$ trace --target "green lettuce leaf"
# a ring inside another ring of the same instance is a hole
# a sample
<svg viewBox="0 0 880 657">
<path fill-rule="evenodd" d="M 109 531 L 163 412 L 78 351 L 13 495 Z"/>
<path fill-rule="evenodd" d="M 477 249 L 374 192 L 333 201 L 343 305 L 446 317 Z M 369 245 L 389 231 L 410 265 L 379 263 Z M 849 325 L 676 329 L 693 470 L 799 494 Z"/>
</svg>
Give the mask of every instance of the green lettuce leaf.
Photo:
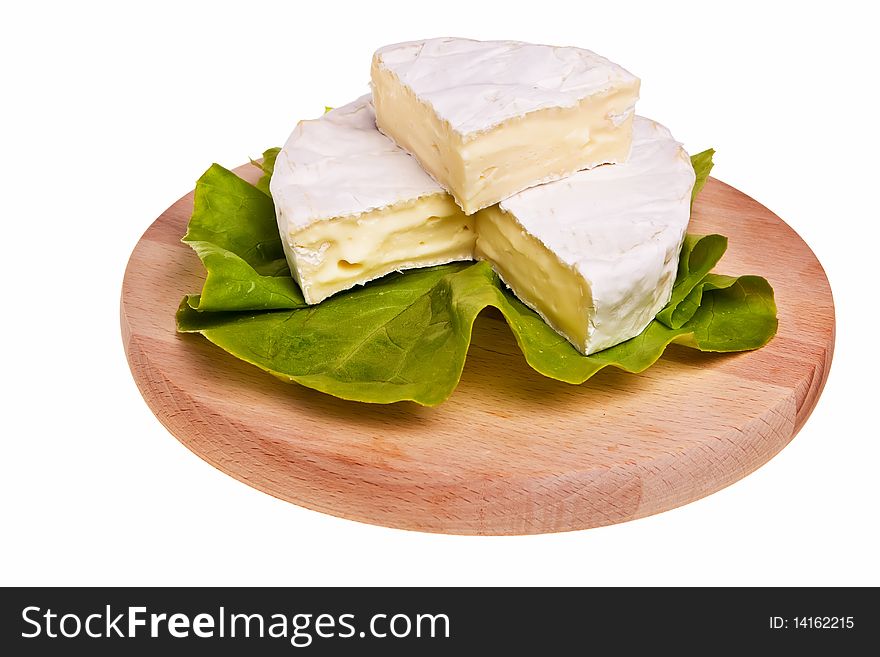
<svg viewBox="0 0 880 657">
<path fill-rule="evenodd" d="M 702 190 L 708 179 L 713 166 L 714 149 L 708 149 L 690 157 L 696 176 L 695 184 L 692 191 L 692 202 Z"/>
<path fill-rule="evenodd" d="M 727 247 L 727 238 L 719 235 L 699 236 L 688 234 L 685 238 L 680 255 L 677 276 L 669 303 L 655 318 L 670 328 L 679 328 L 692 318 L 700 304 L 702 293 L 701 282 L 720 259 Z"/>
<path fill-rule="evenodd" d="M 215 164 L 207 170 L 197 182 L 194 198 L 194 209 L 183 241 L 195 250 L 207 270 L 207 276 L 201 295 L 188 295 L 187 302 L 192 308 L 202 311 L 261 310 L 302 307 L 306 305 L 299 288 L 291 276 L 279 236 L 272 199 L 265 193 L 224 168 Z M 264 179 L 271 175 L 273 159 L 264 161 Z"/>
<path fill-rule="evenodd" d="M 501 311 L 529 365 L 541 374 L 568 383 L 579 384 L 610 365 L 629 372 L 641 372 L 657 360 L 672 341 L 704 351 L 741 351 L 762 347 L 776 332 L 776 309 L 771 286 L 762 278 L 750 276 L 736 278 L 709 273 L 724 253 L 728 241 L 720 235 L 686 237 L 670 302 L 639 336 L 596 354 L 584 357 L 508 290 L 487 263 L 457 263 L 399 273 L 336 295 L 315 306 L 306 306 L 284 260 L 271 201 L 266 192 L 277 148 L 264 153 L 261 182 L 254 187 L 216 164 L 197 183 L 194 212 L 184 241 L 194 247 L 209 273 L 201 294 L 184 297 L 177 314 L 178 331 L 201 334 L 226 351 L 281 378 L 346 399 L 378 403 L 410 400 L 428 406 L 439 404 L 453 392 L 462 374 L 475 319 L 489 305 Z M 693 156 L 698 186 L 704 184 L 712 167 L 712 150 Z"/>
<path fill-rule="evenodd" d="M 263 173 L 255 186 L 266 194 L 270 196 L 269 184 L 274 168 L 277 157 L 281 149 L 277 147 L 273 147 L 264 151 L 261 160 L 250 160 L 251 164 L 260 169 Z"/>
</svg>

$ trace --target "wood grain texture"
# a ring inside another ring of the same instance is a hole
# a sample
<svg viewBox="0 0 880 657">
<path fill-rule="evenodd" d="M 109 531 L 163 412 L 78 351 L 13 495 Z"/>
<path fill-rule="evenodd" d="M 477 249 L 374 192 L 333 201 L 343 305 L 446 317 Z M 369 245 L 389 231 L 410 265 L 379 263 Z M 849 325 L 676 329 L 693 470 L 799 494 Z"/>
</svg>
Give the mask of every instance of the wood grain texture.
<svg viewBox="0 0 880 657">
<path fill-rule="evenodd" d="M 750 353 L 712 356 L 673 345 L 651 369 L 637 376 L 608 368 L 583 385 L 573 386 L 542 377 L 527 366 L 507 327 L 497 313 L 479 317 L 461 383 L 449 401 L 431 410 L 408 402 L 382 406 L 345 401 L 281 381 L 230 356 L 198 335 L 177 335 L 173 315 L 183 294 L 199 290 L 205 274 L 196 255 L 180 241 L 193 206 L 190 192 L 154 221 L 132 252 L 122 289 L 121 318 L 124 346 L 134 378 L 150 408 L 174 436 L 207 462 L 249 485 L 295 504 L 349 519 L 407 529 L 462 534 L 527 534 L 581 529 L 625 521 L 677 507 L 721 489 L 747 475 L 778 453 L 803 425 L 817 401 L 826 380 L 834 346 L 834 309 L 827 276 L 809 248 L 789 226 L 759 203 L 722 182 L 711 178 L 696 204 L 690 230 L 697 233 L 719 232 L 730 237 L 729 249 L 717 270 L 726 274 L 761 274 L 773 284 L 779 309 L 779 334 L 766 348 Z M 253 182 L 258 174 L 255 167 L 243 166 L 236 171 Z"/>
</svg>

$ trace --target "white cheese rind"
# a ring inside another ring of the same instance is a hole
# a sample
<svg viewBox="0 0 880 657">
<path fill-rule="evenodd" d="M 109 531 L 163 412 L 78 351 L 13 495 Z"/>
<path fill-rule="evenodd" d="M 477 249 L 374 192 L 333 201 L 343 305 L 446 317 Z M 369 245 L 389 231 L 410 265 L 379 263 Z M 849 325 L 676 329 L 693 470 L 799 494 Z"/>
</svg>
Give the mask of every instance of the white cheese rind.
<svg viewBox="0 0 880 657">
<path fill-rule="evenodd" d="M 694 173 L 688 156 L 665 128 L 647 119 L 635 117 L 632 150 L 626 163 L 599 167 L 524 191 L 472 217 L 466 217 L 447 194 L 407 155 L 375 129 L 368 96 L 317 119 L 299 124 L 279 156 L 271 183 L 285 254 L 308 303 L 316 303 L 336 292 L 398 270 L 473 258 L 488 259 L 517 295 L 584 354 L 598 351 L 638 335 L 669 299 L 683 237 L 687 226 Z"/>
<path fill-rule="evenodd" d="M 299 284 L 307 303 L 314 304 L 337 292 L 399 270 L 428 266 L 472 258 L 474 238 L 473 221 L 466 218 L 448 194 L 423 170 L 413 158 L 378 131 L 369 94 L 316 119 L 299 123 L 278 155 L 270 185 L 283 246 L 292 274 Z"/>
<path fill-rule="evenodd" d="M 478 214 L 476 257 L 492 260 L 495 268 L 518 297 L 531 306 L 583 353 L 593 353 L 637 336 L 669 300 L 677 269 L 678 257 L 690 215 L 690 199 L 695 176 L 688 154 L 663 126 L 642 117 L 635 117 L 632 150 L 627 162 L 579 172 L 568 178 L 526 190 Z M 567 282 L 568 298 L 560 298 L 552 283 L 540 285 L 544 272 L 535 272 L 536 263 L 547 262 L 547 253 L 555 260 L 545 270 L 558 266 L 555 278 L 564 278 L 567 271 L 582 283 L 583 295 L 576 293 L 579 286 Z M 504 252 L 485 237 L 504 235 Z"/>
<path fill-rule="evenodd" d="M 485 42 L 446 38 L 388 46 L 375 52 L 370 74 L 378 129 L 416 157 L 423 168 L 449 192 L 468 215 L 534 185 L 560 179 L 582 169 L 625 160 L 630 149 L 634 107 L 638 97 L 639 80 L 616 65 L 590 51 L 513 42 Z"/>
<path fill-rule="evenodd" d="M 457 133 L 465 139 L 512 119 L 541 109 L 574 106 L 583 99 L 616 87 L 638 83 L 638 79 L 622 67 L 591 51 L 579 48 L 550 46 L 513 41 L 484 41 L 447 37 L 388 45 L 376 51 L 374 59 L 380 66 L 391 71 Z"/>
<path fill-rule="evenodd" d="M 376 129 L 374 112 L 370 95 L 365 95 L 346 105 L 332 110 L 317 119 L 300 121 L 278 155 L 270 185 L 280 225 L 283 230 L 303 228 L 313 222 L 335 217 L 352 216 L 441 192 L 442 188 L 422 170 L 414 159 Z"/>
</svg>

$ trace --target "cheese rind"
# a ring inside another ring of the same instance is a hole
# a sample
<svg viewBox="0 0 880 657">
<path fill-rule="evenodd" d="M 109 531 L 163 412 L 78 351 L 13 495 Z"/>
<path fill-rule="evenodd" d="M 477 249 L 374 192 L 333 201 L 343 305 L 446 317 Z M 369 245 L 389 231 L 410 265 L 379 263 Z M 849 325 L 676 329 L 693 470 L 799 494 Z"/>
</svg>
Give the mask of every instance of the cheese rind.
<svg viewBox="0 0 880 657">
<path fill-rule="evenodd" d="M 634 121 L 632 150 L 626 163 L 578 172 L 565 179 L 530 188 L 468 218 L 453 201 L 409 156 L 376 129 L 368 96 L 314 120 L 300 123 L 278 156 L 270 185 L 287 260 L 308 304 L 318 303 L 332 294 L 398 270 L 476 258 L 489 260 L 508 286 L 583 354 L 593 353 L 638 335 L 669 300 L 677 268 L 678 256 L 690 214 L 690 195 L 695 176 L 687 154 L 664 127 L 637 116 Z"/>
<path fill-rule="evenodd" d="M 371 75 L 378 128 L 417 158 L 423 167 L 453 195 L 467 215 L 531 186 L 564 177 L 576 171 L 601 164 L 623 162 L 630 149 L 633 109 L 638 96 L 639 80 L 620 67 L 590 51 L 505 41 L 487 42 L 448 38 L 385 46 L 374 54 Z"/>
<path fill-rule="evenodd" d="M 270 185 L 282 242 L 291 271 L 301 288 L 307 303 L 314 304 L 337 292 L 399 270 L 472 259 L 475 236 L 472 219 L 468 219 L 444 190 L 421 169 L 415 160 L 378 131 L 369 95 L 312 120 L 299 123 L 278 155 Z"/>
<path fill-rule="evenodd" d="M 527 190 L 477 214 L 476 258 L 487 259 L 514 293 L 584 354 L 594 353 L 640 334 L 669 300 L 676 273 L 680 249 L 690 216 L 690 198 L 695 176 L 689 157 L 667 129 L 648 119 L 635 117 L 631 154 L 626 163 L 579 172 L 566 179 Z"/>
</svg>

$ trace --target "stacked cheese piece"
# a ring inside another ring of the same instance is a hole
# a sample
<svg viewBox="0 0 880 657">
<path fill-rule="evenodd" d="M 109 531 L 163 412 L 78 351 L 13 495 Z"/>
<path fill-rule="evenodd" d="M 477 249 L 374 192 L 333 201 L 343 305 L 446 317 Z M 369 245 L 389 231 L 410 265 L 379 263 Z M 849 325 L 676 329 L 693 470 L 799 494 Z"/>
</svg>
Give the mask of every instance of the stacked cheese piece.
<svg viewBox="0 0 880 657">
<path fill-rule="evenodd" d="M 475 258 L 489 261 L 512 291 L 585 355 L 637 336 L 669 300 L 689 215 L 694 173 L 688 155 L 663 126 L 633 114 L 640 81 L 617 65 L 589 51 L 577 48 L 445 38 L 386 46 L 375 53 L 372 65 L 372 93 L 311 121 L 300 122 L 278 156 L 270 185 L 282 238 L 292 272 L 308 303 L 317 303 L 335 293 L 395 271 Z"/>
</svg>

